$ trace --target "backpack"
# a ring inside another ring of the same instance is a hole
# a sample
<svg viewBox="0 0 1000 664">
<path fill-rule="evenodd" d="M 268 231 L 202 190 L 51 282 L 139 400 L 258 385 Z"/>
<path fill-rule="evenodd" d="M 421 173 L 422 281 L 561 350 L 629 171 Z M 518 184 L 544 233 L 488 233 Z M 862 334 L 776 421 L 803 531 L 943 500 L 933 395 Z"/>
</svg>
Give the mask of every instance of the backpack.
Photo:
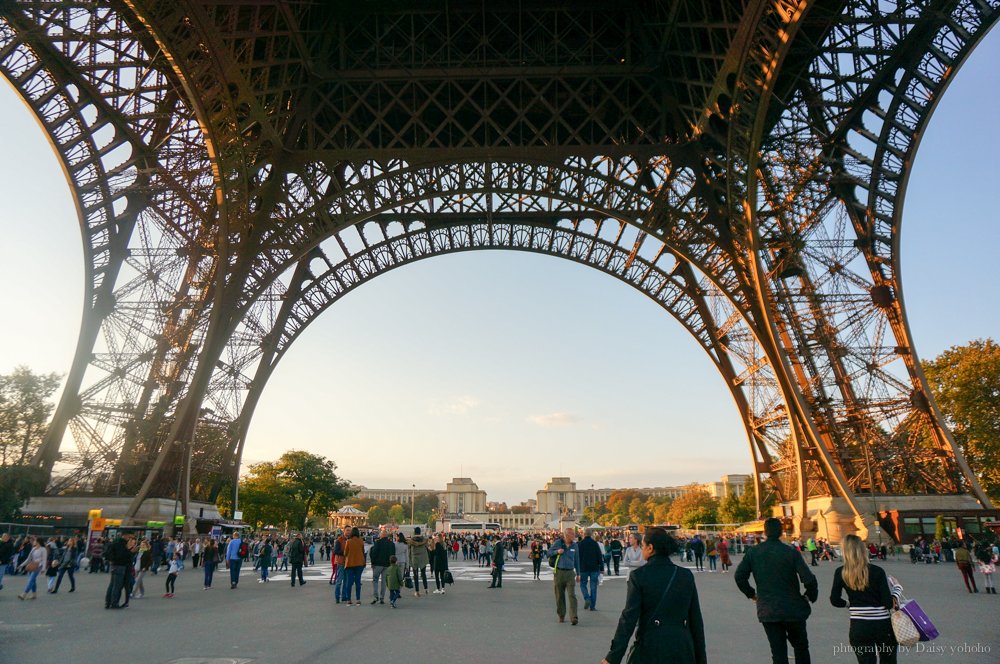
<svg viewBox="0 0 1000 664">
<path fill-rule="evenodd" d="M 241 542 L 239 549 L 239 557 L 244 559 L 248 557 L 249 549 L 248 551 L 248 546 L 245 542 Z"/>
<path fill-rule="evenodd" d="M 556 568 L 559 558 L 561 554 L 554 554 L 549 556 L 548 557 L 548 565 L 552 568 Z M 564 540 L 558 540 L 564 545 L 560 548 L 565 548 L 565 544 Z"/>
</svg>

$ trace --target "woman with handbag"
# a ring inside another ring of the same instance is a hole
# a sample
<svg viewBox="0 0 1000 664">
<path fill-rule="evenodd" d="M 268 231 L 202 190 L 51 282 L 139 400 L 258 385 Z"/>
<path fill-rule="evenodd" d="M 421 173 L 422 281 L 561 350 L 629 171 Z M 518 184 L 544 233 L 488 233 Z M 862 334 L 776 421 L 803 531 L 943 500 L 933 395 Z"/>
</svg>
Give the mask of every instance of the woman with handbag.
<svg viewBox="0 0 1000 664">
<path fill-rule="evenodd" d="M 890 612 L 897 604 L 903 588 L 897 583 L 891 582 L 882 568 L 869 562 L 869 551 L 857 535 L 847 535 L 843 542 L 843 565 L 835 571 L 830 597 L 831 605 L 840 608 L 850 606 L 850 620 L 849 641 L 860 664 L 896 664 L 898 643 L 894 631 Z M 842 594 L 846 590 L 848 601 L 843 600 Z"/>
<path fill-rule="evenodd" d="M 19 565 L 19 569 L 25 571 L 28 575 L 28 580 L 23 593 L 18 595 L 18 599 L 35 599 L 37 595 L 37 588 L 36 581 L 39 574 L 47 569 L 48 561 L 48 553 L 47 548 L 43 546 L 40 538 L 34 537 L 32 540 L 32 547 L 23 562 Z"/>
<path fill-rule="evenodd" d="M 57 578 L 52 591 L 53 594 L 58 593 L 64 575 L 68 575 L 71 586 L 69 592 L 75 592 L 75 580 L 74 573 L 77 562 L 76 560 L 77 550 L 77 539 L 74 537 L 69 539 L 62 551 L 58 566 Z"/>
<path fill-rule="evenodd" d="M 630 664 L 705 664 L 707 660 L 704 628 L 694 576 L 690 570 L 675 565 L 669 557 L 679 549 L 677 542 L 663 528 L 646 528 L 643 539 L 642 554 L 647 564 L 632 570 L 628 576 L 626 605 L 621 615 L 611 646 L 602 664 L 619 664 L 625 656 L 632 633 L 636 632 L 635 641 L 626 661 Z"/>
</svg>

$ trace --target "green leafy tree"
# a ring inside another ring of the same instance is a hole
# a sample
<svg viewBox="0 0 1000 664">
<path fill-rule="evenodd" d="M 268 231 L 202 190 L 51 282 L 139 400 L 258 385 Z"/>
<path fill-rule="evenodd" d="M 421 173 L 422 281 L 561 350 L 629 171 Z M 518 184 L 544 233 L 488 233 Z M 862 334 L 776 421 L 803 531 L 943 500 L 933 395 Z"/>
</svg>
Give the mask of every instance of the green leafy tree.
<svg viewBox="0 0 1000 664">
<path fill-rule="evenodd" d="M 629 518 L 632 523 L 641 524 L 650 524 L 652 517 L 652 513 L 644 499 L 637 497 L 632 500 L 629 504 Z"/>
<path fill-rule="evenodd" d="M 1000 347 L 991 339 L 972 341 L 963 346 L 954 346 L 923 365 L 934 396 L 956 439 L 986 492 L 996 501 L 1000 501 Z"/>
<path fill-rule="evenodd" d="M 388 520 L 396 524 L 403 524 L 406 517 L 406 512 L 404 508 L 401 504 L 393 504 L 388 511 Z"/>
<path fill-rule="evenodd" d="M 50 400 L 62 381 L 58 374 L 36 374 L 26 367 L 18 366 L 12 373 L 0 375 L 0 467 L 23 466 L 29 463 L 42 442 L 54 405 Z"/>
<path fill-rule="evenodd" d="M 336 475 L 336 464 L 322 456 L 295 450 L 284 453 L 277 461 L 254 464 L 247 476 L 240 483 L 240 505 L 245 514 L 245 521 L 259 525 L 278 525 L 287 522 L 296 529 L 305 528 L 309 518 L 323 516 L 337 506 L 339 502 L 352 495 L 350 484 Z"/>
<path fill-rule="evenodd" d="M 388 522 L 389 518 L 388 513 L 381 505 L 375 505 L 370 508 L 367 513 L 368 524 L 371 526 L 375 526 L 382 525 Z"/>
<path fill-rule="evenodd" d="M 673 501 L 668 515 L 670 522 L 679 524 L 686 528 L 692 528 L 699 524 L 718 522 L 718 500 L 710 495 L 707 491 L 699 488 L 693 488 Z"/>
<path fill-rule="evenodd" d="M 46 474 L 42 469 L 31 466 L 6 466 L 0 468 L 0 521 L 10 521 L 20 513 L 20 509 L 30 496 L 39 494 L 45 490 Z"/>
</svg>

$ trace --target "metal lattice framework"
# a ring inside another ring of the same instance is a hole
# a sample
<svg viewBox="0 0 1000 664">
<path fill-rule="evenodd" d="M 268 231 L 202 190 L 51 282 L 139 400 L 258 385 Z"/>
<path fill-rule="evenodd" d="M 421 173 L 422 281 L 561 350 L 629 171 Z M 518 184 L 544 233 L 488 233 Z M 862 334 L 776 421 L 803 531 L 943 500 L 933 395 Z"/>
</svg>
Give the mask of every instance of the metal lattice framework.
<svg viewBox="0 0 1000 664">
<path fill-rule="evenodd" d="M 998 0 L 777 0 L 594 2 L 325 3 L 318 0 L 64 2 L 0 1 L 0 68 L 49 134 L 77 200 L 88 270 L 85 311 L 74 365 L 37 462 L 54 473 L 50 490 L 133 494 L 132 515 L 147 495 L 170 495 L 183 441 L 195 438 L 197 491 L 213 496 L 237 471 L 253 411 L 276 364 L 307 325 L 345 293 L 396 266 L 454 251 L 505 249 L 559 256 L 602 270 L 648 295 L 687 328 L 709 355 L 732 392 L 746 427 L 758 485 L 801 507 L 817 495 L 843 498 L 860 522 L 859 494 L 969 494 L 990 506 L 932 400 L 906 323 L 898 248 L 903 195 L 920 135 L 954 72 L 1000 16 Z"/>
</svg>

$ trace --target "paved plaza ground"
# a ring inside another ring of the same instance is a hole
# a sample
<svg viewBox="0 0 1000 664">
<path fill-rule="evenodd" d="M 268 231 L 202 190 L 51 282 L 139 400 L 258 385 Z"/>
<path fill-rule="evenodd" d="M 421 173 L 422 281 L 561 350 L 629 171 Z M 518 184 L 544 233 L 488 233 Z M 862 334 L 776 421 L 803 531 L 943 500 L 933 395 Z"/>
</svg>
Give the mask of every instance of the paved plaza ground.
<svg viewBox="0 0 1000 664">
<path fill-rule="evenodd" d="M 510 563 L 503 590 L 488 590 L 488 571 L 460 561 L 451 563 L 457 582 L 444 594 L 415 598 L 407 591 L 396 611 L 385 605 L 370 606 L 371 589 L 366 576 L 362 588 L 365 604 L 360 607 L 335 606 L 328 581 L 329 563 L 306 569 L 308 585 L 290 589 L 287 572 L 275 574 L 270 584 L 258 584 L 251 570 L 244 570 L 238 590 L 229 590 L 228 571 L 219 570 L 213 590 L 202 591 L 202 571 L 189 568 L 178 578 L 175 599 L 162 599 L 164 574 L 149 578 L 146 597 L 121 612 L 102 609 L 107 575 L 80 574 L 77 593 L 41 594 L 35 602 L 16 599 L 25 577 L 7 577 L 0 595 L 0 663 L 103 664 L 107 662 L 181 663 L 222 662 L 291 664 L 296 662 L 503 663 L 530 661 L 598 664 L 606 652 L 624 602 L 626 577 L 610 577 L 599 589 L 598 612 L 581 612 L 580 625 L 557 624 L 549 569 L 544 567 L 545 581 L 532 581 L 528 562 Z M 883 565 L 901 580 L 909 597 L 917 598 L 941 631 L 941 638 L 901 656 L 900 661 L 951 664 L 1000 662 L 1000 595 L 967 594 L 954 564 L 914 566 L 902 558 Z M 736 664 L 769 662 L 769 653 L 752 604 L 737 591 L 731 574 L 705 573 L 696 576 L 707 633 L 709 661 Z M 808 625 L 814 663 L 856 662 L 852 654 L 837 654 L 836 647 L 847 642 L 848 612 L 833 608 L 827 601 L 835 564 L 825 563 L 816 569 L 821 594 Z"/>
</svg>

